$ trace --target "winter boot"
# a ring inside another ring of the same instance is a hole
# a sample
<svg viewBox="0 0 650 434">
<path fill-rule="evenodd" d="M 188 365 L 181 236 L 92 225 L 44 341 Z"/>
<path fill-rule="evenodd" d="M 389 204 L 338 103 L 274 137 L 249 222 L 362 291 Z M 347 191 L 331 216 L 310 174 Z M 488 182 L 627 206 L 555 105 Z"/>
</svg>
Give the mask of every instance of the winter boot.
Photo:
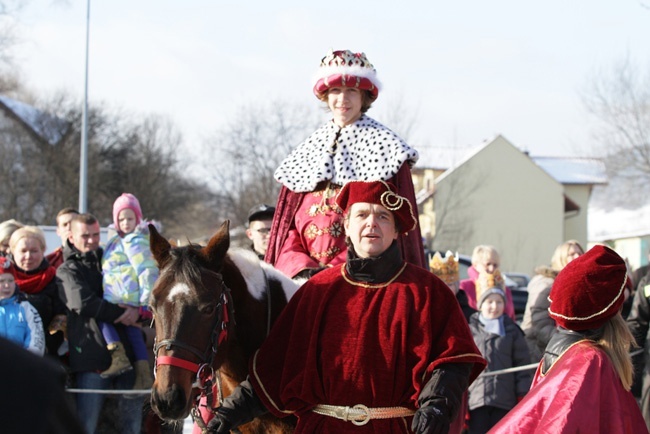
<svg viewBox="0 0 650 434">
<path fill-rule="evenodd" d="M 152 371 L 150 366 L 148 360 L 139 360 L 135 362 L 135 372 L 136 376 L 135 381 L 133 388 L 135 390 L 144 390 L 152 388 L 153 382 Z"/>
<path fill-rule="evenodd" d="M 99 375 L 103 378 L 110 378 L 118 375 L 133 369 L 133 368 L 126 354 L 124 347 L 121 342 L 118 342 L 107 345 L 108 350 L 111 352 L 111 366 Z"/>
</svg>

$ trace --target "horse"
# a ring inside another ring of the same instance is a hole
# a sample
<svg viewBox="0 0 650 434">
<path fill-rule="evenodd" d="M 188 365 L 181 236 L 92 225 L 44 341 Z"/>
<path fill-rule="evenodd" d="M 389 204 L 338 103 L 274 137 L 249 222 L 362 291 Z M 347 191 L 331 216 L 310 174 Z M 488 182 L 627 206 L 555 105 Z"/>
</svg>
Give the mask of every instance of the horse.
<svg viewBox="0 0 650 434">
<path fill-rule="evenodd" d="M 154 353 L 156 361 L 154 382 L 151 394 L 151 404 L 158 415 L 165 420 L 182 420 L 191 412 L 197 427 L 203 430 L 220 400 L 229 394 L 247 376 L 249 359 L 259 347 L 282 310 L 298 288 L 298 284 L 268 264 L 260 261 L 254 251 L 242 249 L 230 249 L 229 223 L 226 219 L 205 247 L 194 245 L 174 247 L 149 224 L 151 251 L 160 269 L 160 275 L 152 291 L 150 302 L 156 334 Z M 295 424 L 295 418 L 278 419 L 269 413 L 240 428 L 242 433 L 291 433 Z"/>
</svg>

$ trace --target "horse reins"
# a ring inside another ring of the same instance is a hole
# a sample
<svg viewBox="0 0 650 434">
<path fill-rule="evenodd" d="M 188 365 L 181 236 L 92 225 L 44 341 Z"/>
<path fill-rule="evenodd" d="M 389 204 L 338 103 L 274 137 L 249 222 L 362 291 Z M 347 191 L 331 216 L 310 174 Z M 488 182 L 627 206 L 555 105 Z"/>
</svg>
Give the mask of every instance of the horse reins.
<svg viewBox="0 0 650 434">
<path fill-rule="evenodd" d="M 231 320 L 234 322 L 234 307 L 232 301 L 231 290 L 222 282 L 222 290 L 219 301 L 217 305 L 217 314 L 212 328 L 211 339 L 206 349 L 202 352 L 198 349 L 181 341 L 173 339 L 164 339 L 158 342 L 156 337 L 154 344 L 154 354 L 156 367 L 163 365 L 169 365 L 188 370 L 198 375 L 206 366 L 211 368 L 213 361 L 218 349 L 219 345 L 226 341 Z M 158 356 L 158 352 L 163 346 L 166 351 L 170 351 L 174 346 L 189 352 L 198 358 L 199 364 L 182 358 L 173 356 Z"/>
<path fill-rule="evenodd" d="M 203 433 L 207 433 L 207 427 L 198 410 L 198 403 L 201 396 L 205 396 L 209 408 L 213 412 L 213 378 L 217 381 L 219 400 L 221 400 L 221 386 L 220 377 L 215 374 L 212 364 L 220 345 L 227 340 L 230 325 L 235 323 L 234 305 L 230 288 L 224 283 L 221 275 L 210 270 L 204 271 L 218 275 L 221 281 L 222 291 L 216 308 L 217 312 L 212 328 L 211 339 L 206 349 L 202 352 L 193 346 L 174 339 L 164 339 L 157 343 L 154 338 L 155 376 L 158 365 L 171 365 L 195 373 L 196 377 L 192 386 L 200 389 L 201 393 L 197 398 L 191 412 L 193 419 L 201 429 Z M 159 349 L 164 347 L 167 352 L 176 347 L 185 350 L 197 357 L 200 363 L 196 363 L 179 357 L 171 356 L 158 356 Z"/>
</svg>

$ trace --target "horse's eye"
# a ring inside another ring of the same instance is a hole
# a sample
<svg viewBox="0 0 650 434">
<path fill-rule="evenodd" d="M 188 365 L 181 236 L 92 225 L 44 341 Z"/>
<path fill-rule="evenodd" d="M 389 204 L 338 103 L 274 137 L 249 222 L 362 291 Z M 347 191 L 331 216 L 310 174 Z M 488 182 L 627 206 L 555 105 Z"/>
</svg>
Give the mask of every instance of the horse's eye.
<svg viewBox="0 0 650 434">
<path fill-rule="evenodd" d="M 205 315 L 210 315 L 214 314 L 215 309 L 215 305 L 214 305 L 211 304 L 203 306 L 200 310 L 200 312 Z"/>
</svg>

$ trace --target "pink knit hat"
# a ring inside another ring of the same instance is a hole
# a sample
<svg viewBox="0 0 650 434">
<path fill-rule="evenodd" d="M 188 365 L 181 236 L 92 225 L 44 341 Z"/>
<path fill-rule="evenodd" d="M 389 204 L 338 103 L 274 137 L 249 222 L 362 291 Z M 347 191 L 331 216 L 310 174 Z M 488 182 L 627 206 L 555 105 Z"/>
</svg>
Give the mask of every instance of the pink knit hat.
<svg viewBox="0 0 650 434">
<path fill-rule="evenodd" d="M 136 221 L 136 225 L 140 223 L 142 219 L 142 213 L 140 205 L 138 199 L 133 195 L 129 193 L 124 193 L 115 200 L 113 207 L 113 217 L 114 223 L 116 230 L 119 229 L 119 225 L 118 218 L 120 212 L 125 209 L 131 209 L 135 213 Z"/>
</svg>

